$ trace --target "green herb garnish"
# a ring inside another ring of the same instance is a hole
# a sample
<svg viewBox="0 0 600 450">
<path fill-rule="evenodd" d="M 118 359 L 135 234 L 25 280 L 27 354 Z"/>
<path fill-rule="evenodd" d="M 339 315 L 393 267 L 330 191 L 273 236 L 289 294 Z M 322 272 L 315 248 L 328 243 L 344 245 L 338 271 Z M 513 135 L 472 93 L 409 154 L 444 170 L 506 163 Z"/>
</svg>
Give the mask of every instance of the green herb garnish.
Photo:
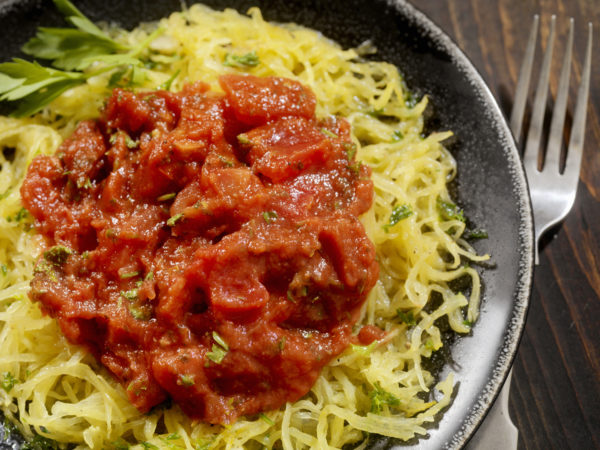
<svg viewBox="0 0 600 450">
<path fill-rule="evenodd" d="M 63 265 L 67 260 L 68 256 L 72 254 L 72 250 L 67 247 L 58 245 L 60 246 L 55 246 L 44 252 L 43 256 L 45 260 L 57 266 Z"/>
<path fill-rule="evenodd" d="M 179 213 L 171 217 L 167 220 L 167 225 L 173 227 L 171 226 L 175 226 L 175 224 L 183 218 L 183 214 Z"/>
<path fill-rule="evenodd" d="M 169 91 L 173 82 L 177 77 L 180 73 L 180 69 L 178 69 L 169 79 L 157 87 L 158 88 L 156 89 Z"/>
<path fill-rule="evenodd" d="M 176 197 L 176 193 L 167 193 L 169 194 L 165 194 L 158 197 L 157 198 L 156 200 L 160 202 L 167 201 L 172 199 Z"/>
<path fill-rule="evenodd" d="M 149 320 L 151 315 L 150 315 L 149 311 L 143 309 L 129 303 L 128 308 L 128 309 L 130 313 L 136 320 L 140 320 L 144 321 Z"/>
<path fill-rule="evenodd" d="M 398 308 L 396 312 L 398 317 L 403 323 L 404 323 L 409 326 L 412 326 L 416 324 L 416 319 L 414 316 L 412 311 L 409 311 L 405 312 L 399 309 Z"/>
<path fill-rule="evenodd" d="M 132 289 L 127 291 L 122 291 L 121 290 L 120 295 L 128 300 L 137 300 L 138 298 L 138 289 Z"/>
<path fill-rule="evenodd" d="M 443 200 L 438 196 L 436 205 L 439 213 L 443 220 L 458 220 L 462 222 L 466 222 L 463 211 L 456 205 L 450 202 Z"/>
<path fill-rule="evenodd" d="M 216 363 L 220 364 L 226 355 L 229 349 L 228 345 L 220 335 L 215 331 L 213 331 L 212 336 L 215 342 L 212 346 L 212 350 L 206 354 L 207 358 Z"/>
<path fill-rule="evenodd" d="M 278 216 L 276 212 L 274 211 L 265 211 L 262 213 L 263 219 L 264 219 L 266 223 L 271 223 L 272 220 L 277 218 Z"/>
<path fill-rule="evenodd" d="M 351 344 L 351 348 L 353 352 L 357 353 L 364 356 L 369 355 L 377 345 L 377 341 L 373 341 L 371 344 L 364 346 L 366 345 L 361 345 Z"/>
<path fill-rule="evenodd" d="M 184 386 L 193 386 L 195 383 L 193 376 L 187 375 L 179 375 L 179 383 Z"/>
<path fill-rule="evenodd" d="M 278 342 L 278 347 L 280 352 L 284 352 L 283 351 L 285 348 L 286 341 L 286 337 L 284 335 Z"/>
<path fill-rule="evenodd" d="M 128 443 L 121 438 L 120 439 L 111 443 L 112 446 L 117 450 L 128 450 L 130 447 L 129 443 Z"/>
<path fill-rule="evenodd" d="M 346 152 L 346 156 L 348 161 L 352 161 L 354 158 L 356 154 L 357 148 L 356 144 L 349 142 L 344 142 L 343 145 L 344 149 Z"/>
<path fill-rule="evenodd" d="M 251 141 L 245 133 L 240 133 L 242 134 L 238 134 L 237 137 L 238 142 L 242 145 L 250 145 L 251 143 Z"/>
<path fill-rule="evenodd" d="M 396 205 L 393 209 L 390 215 L 389 223 L 383 226 L 383 228 L 387 233 L 391 227 L 392 227 L 402 220 L 407 218 L 412 215 L 412 210 L 410 205 Z"/>
<path fill-rule="evenodd" d="M 11 391 L 15 384 L 16 384 L 20 381 L 14 377 L 11 372 L 6 372 L 1 376 L 3 377 L 1 382 L 0 383 L 0 387 L 6 391 L 8 393 Z"/>
<path fill-rule="evenodd" d="M 477 230 L 472 230 L 467 233 L 466 234 L 465 238 L 468 239 L 486 239 L 488 238 L 488 234 L 486 230 L 482 229 L 475 229 Z"/>
<path fill-rule="evenodd" d="M 381 386 L 379 382 L 375 382 L 374 386 L 374 390 L 370 392 L 371 406 L 371 412 L 377 414 L 381 413 L 384 406 L 396 407 L 400 405 L 400 400 L 392 394 L 384 390 Z"/>
<path fill-rule="evenodd" d="M 12 102 L 19 101 L 17 108 L 13 112 L 13 116 L 22 117 L 36 113 L 65 91 L 83 83 L 88 79 L 99 74 L 125 66 L 130 70 L 144 63 L 137 57 L 162 30 L 158 30 L 142 43 L 135 47 L 126 46 L 118 43 L 86 17 L 68 0 L 54 0 L 54 4 L 72 27 L 62 28 L 39 27 L 35 36 L 22 47 L 23 52 L 38 60 L 48 60 L 53 67 L 44 67 L 37 62 L 30 62 L 19 58 L 0 64 L 0 100 Z M 99 63 L 99 67 L 92 70 L 91 66 Z"/>
<path fill-rule="evenodd" d="M 60 448 L 58 442 L 49 438 L 36 434 L 31 441 L 25 442 L 21 448 L 21 450 L 57 450 Z"/>
<path fill-rule="evenodd" d="M 212 334 L 212 336 L 215 342 L 219 345 L 226 350 L 230 350 L 229 349 L 228 345 L 221 336 L 215 331 L 213 331 Z"/>
<path fill-rule="evenodd" d="M 274 424 L 275 426 L 275 422 L 263 413 L 260 413 L 259 416 L 261 420 L 262 420 L 269 425 L 273 426 Z"/>
<path fill-rule="evenodd" d="M 135 272 L 130 272 L 118 275 L 122 279 L 127 279 L 135 277 L 136 277 L 141 273 L 138 271 L 133 271 Z"/>
<path fill-rule="evenodd" d="M 223 63 L 223 65 L 231 67 L 244 68 L 253 67 L 257 66 L 260 62 L 259 58 L 254 50 L 251 52 L 240 56 L 229 53 L 226 54 Z"/>
<path fill-rule="evenodd" d="M 337 139 L 338 137 L 338 135 L 329 130 L 325 128 L 321 128 L 320 132 L 327 136 L 333 139 Z"/>
</svg>

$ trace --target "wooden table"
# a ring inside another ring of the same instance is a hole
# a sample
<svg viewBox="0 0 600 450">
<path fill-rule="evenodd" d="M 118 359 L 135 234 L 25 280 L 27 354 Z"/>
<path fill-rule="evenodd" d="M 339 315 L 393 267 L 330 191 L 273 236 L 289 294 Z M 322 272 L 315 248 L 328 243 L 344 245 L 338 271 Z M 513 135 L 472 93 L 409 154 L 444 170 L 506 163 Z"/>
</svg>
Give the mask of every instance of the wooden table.
<svg viewBox="0 0 600 450">
<path fill-rule="evenodd" d="M 509 405 L 512 418 L 519 430 L 519 448 L 534 449 L 585 449 L 600 448 L 600 121 L 600 0 L 412 0 L 415 5 L 425 13 L 455 40 L 481 73 L 507 116 L 510 112 L 520 65 L 523 57 L 533 15 L 540 14 L 541 41 L 538 37 L 538 57 L 542 41 L 544 49 L 549 30 L 550 15 L 557 14 L 557 36 L 550 90 L 555 96 L 568 28 L 568 17 L 574 17 L 576 26 L 574 55 L 575 63 L 571 77 L 579 83 L 583 62 L 588 20 L 595 26 L 592 78 L 581 179 L 575 205 L 567 219 L 543 241 L 539 264 L 536 268 L 533 291 L 525 330 L 514 365 L 512 386 Z M 567 121 L 572 119 L 576 86 L 572 86 Z M 531 81 L 538 81 L 535 71 Z"/>
</svg>

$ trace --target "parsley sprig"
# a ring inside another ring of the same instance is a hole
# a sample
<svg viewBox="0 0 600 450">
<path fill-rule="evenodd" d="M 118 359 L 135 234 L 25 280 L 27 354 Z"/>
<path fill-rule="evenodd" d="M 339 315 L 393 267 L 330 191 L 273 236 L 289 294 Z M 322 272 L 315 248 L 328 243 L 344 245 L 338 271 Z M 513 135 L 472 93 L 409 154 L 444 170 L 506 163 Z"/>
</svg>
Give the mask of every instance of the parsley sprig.
<svg viewBox="0 0 600 450">
<path fill-rule="evenodd" d="M 0 63 L 0 101 L 19 102 L 12 115 L 19 117 L 31 115 L 39 111 L 64 92 L 83 83 L 89 78 L 114 69 L 126 67 L 139 67 L 143 65 L 139 55 L 162 30 L 158 29 L 140 44 L 132 47 L 118 43 L 85 16 L 69 0 L 53 0 L 55 5 L 72 28 L 59 28 L 39 27 L 36 35 L 23 46 L 22 51 L 36 59 L 32 62 L 16 57 L 10 62 Z M 36 60 L 49 60 L 52 67 L 44 67 Z"/>
</svg>

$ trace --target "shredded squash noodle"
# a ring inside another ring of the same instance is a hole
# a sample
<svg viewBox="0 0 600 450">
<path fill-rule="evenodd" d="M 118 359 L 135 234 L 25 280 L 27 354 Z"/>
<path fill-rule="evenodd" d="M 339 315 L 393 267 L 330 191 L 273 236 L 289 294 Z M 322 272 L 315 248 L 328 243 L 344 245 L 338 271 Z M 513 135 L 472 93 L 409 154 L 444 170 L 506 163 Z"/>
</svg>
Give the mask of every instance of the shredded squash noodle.
<svg viewBox="0 0 600 450">
<path fill-rule="evenodd" d="M 387 332 L 384 338 L 367 346 L 352 346 L 326 366 L 309 394 L 293 404 L 224 426 L 193 423 L 175 406 L 159 407 L 144 416 L 131 405 L 121 385 L 83 349 L 68 344 L 54 320 L 44 315 L 28 296 L 34 265 L 44 245 L 20 200 L 19 189 L 33 156 L 53 153 L 80 121 L 96 117 L 108 92 L 107 84 L 114 73 L 104 73 L 61 95 L 35 117 L 24 119 L 0 117 L 0 330 L 0 406 L 6 417 L 29 439 L 38 436 L 82 448 L 184 448 L 191 449 L 284 448 L 339 448 L 350 443 L 364 448 L 371 433 L 407 440 L 427 433 L 427 425 L 450 404 L 454 388 L 452 375 L 441 381 L 423 367 L 426 360 L 443 345 L 441 321 L 457 333 L 469 333 L 479 311 L 480 283 L 477 271 L 467 264 L 487 259 L 477 255 L 464 238 L 466 224 L 461 212 L 451 201 L 447 186 L 456 173 L 456 162 L 441 143 L 452 135 L 449 131 L 423 135 L 423 115 L 428 98 L 417 101 L 409 94 L 395 65 L 363 60 L 359 49 L 344 50 L 315 31 L 293 25 L 275 25 L 265 22 L 255 7 L 244 16 L 230 9 L 220 12 L 196 5 L 153 24 L 143 25 L 131 32 L 110 29 L 116 39 L 132 45 L 143 40 L 158 26 L 165 30 L 150 46 L 152 66 L 130 74 L 139 89 L 153 89 L 171 80 L 170 90 L 180 90 L 185 83 L 202 80 L 218 91 L 217 76 L 230 72 L 245 72 L 260 76 L 279 76 L 294 79 L 311 88 L 317 97 L 317 116 L 340 115 L 351 123 L 359 161 L 370 166 L 376 194 L 372 209 L 360 218 L 376 247 L 381 276 L 364 306 L 359 325 L 376 325 Z M 454 281 L 468 279 L 468 288 L 462 293 L 452 287 Z"/>
</svg>

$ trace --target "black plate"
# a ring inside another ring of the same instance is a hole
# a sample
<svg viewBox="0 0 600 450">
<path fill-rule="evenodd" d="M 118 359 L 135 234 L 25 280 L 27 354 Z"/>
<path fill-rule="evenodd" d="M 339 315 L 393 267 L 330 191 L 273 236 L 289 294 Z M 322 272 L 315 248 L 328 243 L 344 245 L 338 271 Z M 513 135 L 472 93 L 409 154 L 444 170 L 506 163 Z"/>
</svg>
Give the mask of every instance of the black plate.
<svg viewBox="0 0 600 450">
<path fill-rule="evenodd" d="M 500 389 L 512 362 L 524 325 L 532 277 L 532 219 L 525 178 L 513 139 L 498 106 L 480 76 L 465 56 L 447 36 L 421 13 L 404 1 L 364 0 L 222 0 L 205 0 L 213 8 L 233 7 L 244 13 L 250 6 L 259 6 L 266 20 L 299 23 L 321 31 L 345 47 L 356 46 L 370 38 L 379 51 L 377 58 L 397 64 L 411 89 L 430 95 L 433 114 L 428 124 L 429 129 L 454 130 L 456 137 L 451 149 L 458 161 L 456 192 L 460 204 L 474 223 L 488 230 L 489 238 L 476 244 L 477 249 L 492 254 L 493 267 L 482 271 L 484 289 L 481 315 L 470 336 L 455 340 L 446 356 L 440 375 L 455 371 L 458 391 L 451 405 L 438 422 L 428 430 L 428 436 L 401 446 L 438 449 L 462 447 L 475 432 Z M 0 27 L 3 37 L 0 60 L 19 55 L 20 46 L 33 35 L 37 25 L 58 25 L 62 23 L 50 0 L 0 0 Z M 93 20 L 112 21 L 131 29 L 140 22 L 157 19 L 181 7 L 180 0 L 75 0 L 75 4 Z M 382 438 L 373 442 L 373 448 L 389 448 L 395 443 Z"/>
</svg>

